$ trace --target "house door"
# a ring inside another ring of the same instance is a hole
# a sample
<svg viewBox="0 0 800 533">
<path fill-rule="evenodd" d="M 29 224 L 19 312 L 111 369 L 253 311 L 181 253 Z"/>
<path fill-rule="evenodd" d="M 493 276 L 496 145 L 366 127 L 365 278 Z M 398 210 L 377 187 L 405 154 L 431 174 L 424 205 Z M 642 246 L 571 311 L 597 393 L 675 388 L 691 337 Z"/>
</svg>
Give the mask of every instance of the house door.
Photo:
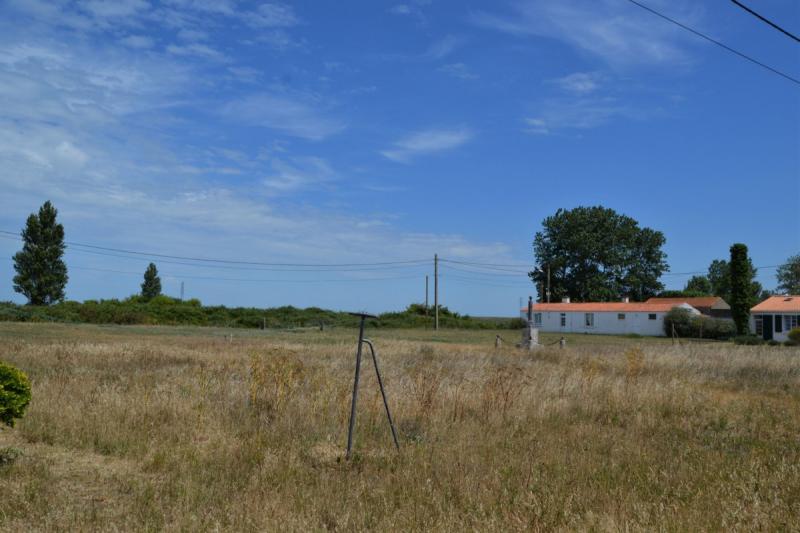
<svg viewBox="0 0 800 533">
<path fill-rule="evenodd" d="M 762 329 L 763 333 L 763 340 L 773 340 L 773 315 L 763 315 L 763 325 Z"/>
</svg>

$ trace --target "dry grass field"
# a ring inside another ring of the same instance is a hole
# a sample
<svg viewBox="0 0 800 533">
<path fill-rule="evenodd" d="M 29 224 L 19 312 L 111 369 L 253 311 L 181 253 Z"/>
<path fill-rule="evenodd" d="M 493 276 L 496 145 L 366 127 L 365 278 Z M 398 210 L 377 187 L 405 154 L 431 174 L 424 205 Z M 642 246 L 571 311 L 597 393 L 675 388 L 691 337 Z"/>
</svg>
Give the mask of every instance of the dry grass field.
<svg viewBox="0 0 800 533">
<path fill-rule="evenodd" d="M 739 531 L 800 529 L 800 350 L 783 347 L 751 347 L 712 343 L 673 345 L 665 340 L 573 336 L 564 350 L 549 348 L 531 354 L 493 346 L 495 332 L 378 331 L 373 334 L 401 440 L 401 454 L 394 452 L 372 366 L 364 366 L 354 459 L 343 461 L 354 359 L 355 331 L 247 332 L 205 329 L 1 324 L 0 358 L 25 370 L 33 381 L 33 400 L 26 417 L 12 430 L 0 430 L 0 448 L 17 447 L 23 455 L 0 466 L 0 529 L 7 531 L 58 530 L 224 530 L 249 531 L 366 530 L 439 531 L 490 530 Z"/>
</svg>

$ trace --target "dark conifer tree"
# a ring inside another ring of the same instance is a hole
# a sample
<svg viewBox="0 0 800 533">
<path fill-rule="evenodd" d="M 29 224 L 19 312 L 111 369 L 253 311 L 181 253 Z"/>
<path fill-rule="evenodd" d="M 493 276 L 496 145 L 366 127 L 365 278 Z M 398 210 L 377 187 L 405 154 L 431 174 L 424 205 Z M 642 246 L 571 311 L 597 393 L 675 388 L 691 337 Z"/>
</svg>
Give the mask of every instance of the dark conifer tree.
<svg viewBox="0 0 800 533">
<path fill-rule="evenodd" d="M 147 268 L 144 274 L 144 280 L 141 286 L 141 294 L 144 299 L 149 300 L 157 296 L 161 295 L 161 281 L 157 271 L 156 265 L 154 263 L 150 263 Z"/>
<path fill-rule="evenodd" d="M 30 305 L 49 305 L 63 300 L 65 296 L 65 287 L 68 280 L 67 268 L 62 258 L 65 250 L 63 226 L 56 221 L 57 211 L 50 201 L 46 201 L 39 210 L 38 214 L 32 213 L 28 218 L 21 235 L 24 242 L 22 250 L 13 256 L 16 274 L 13 279 L 14 290 L 26 296 Z"/>
</svg>

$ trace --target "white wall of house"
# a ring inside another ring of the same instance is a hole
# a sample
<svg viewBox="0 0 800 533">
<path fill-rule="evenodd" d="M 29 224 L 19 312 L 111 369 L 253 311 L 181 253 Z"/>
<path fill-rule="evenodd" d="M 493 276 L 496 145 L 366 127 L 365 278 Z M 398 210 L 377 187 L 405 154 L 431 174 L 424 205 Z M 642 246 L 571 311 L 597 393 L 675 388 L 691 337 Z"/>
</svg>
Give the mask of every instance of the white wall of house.
<svg viewBox="0 0 800 533">
<path fill-rule="evenodd" d="M 586 312 L 567 311 L 563 313 L 556 311 L 538 312 L 534 310 L 534 326 L 545 332 L 611 334 L 635 334 L 647 336 L 664 336 L 663 323 L 666 312 L 628 312 L 622 313 L 605 311 L 589 313 L 594 316 L 589 320 L 593 323 L 590 327 L 586 325 Z M 527 313 L 521 312 L 521 317 L 527 321 Z M 541 315 L 541 324 L 537 323 L 537 317 Z M 562 313 L 565 317 L 563 326 L 561 318 Z"/>
<path fill-rule="evenodd" d="M 788 340 L 788 332 L 795 327 L 800 327 L 800 315 L 793 313 L 757 313 L 750 316 L 750 331 L 760 337 L 765 338 L 764 331 L 763 317 L 766 315 L 772 316 L 772 339 L 779 342 L 783 342 Z"/>
</svg>

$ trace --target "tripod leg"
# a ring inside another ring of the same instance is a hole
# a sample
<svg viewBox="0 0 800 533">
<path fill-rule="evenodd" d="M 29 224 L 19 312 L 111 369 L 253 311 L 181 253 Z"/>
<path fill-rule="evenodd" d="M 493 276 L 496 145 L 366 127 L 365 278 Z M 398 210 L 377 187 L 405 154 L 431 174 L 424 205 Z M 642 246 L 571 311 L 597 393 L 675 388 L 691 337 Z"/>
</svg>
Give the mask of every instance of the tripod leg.
<svg viewBox="0 0 800 533">
<path fill-rule="evenodd" d="M 399 444 L 395 428 L 390 411 L 379 368 L 377 357 L 372 342 L 364 338 L 364 342 L 369 346 L 374 364 L 377 377 L 383 401 L 390 426 L 394 442 L 397 449 L 399 452 Z"/>
<path fill-rule="evenodd" d="M 361 317 L 359 336 L 356 359 L 356 363 L 353 390 L 347 442 L 346 459 L 350 458 L 352 446 L 356 414 L 356 410 L 361 362 L 365 317 Z"/>
</svg>

